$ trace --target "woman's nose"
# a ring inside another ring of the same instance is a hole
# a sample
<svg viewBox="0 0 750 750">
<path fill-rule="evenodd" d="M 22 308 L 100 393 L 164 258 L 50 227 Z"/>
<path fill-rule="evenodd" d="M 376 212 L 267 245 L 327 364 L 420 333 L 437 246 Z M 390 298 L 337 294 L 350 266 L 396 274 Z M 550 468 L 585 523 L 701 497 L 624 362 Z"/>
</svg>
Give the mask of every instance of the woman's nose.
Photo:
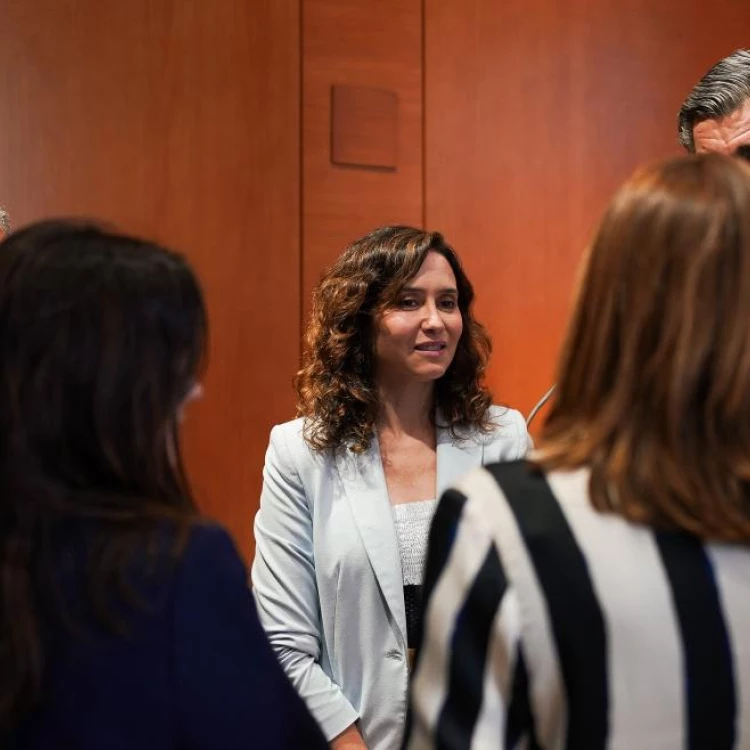
<svg viewBox="0 0 750 750">
<path fill-rule="evenodd" d="M 426 311 L 426 314 L 423 323 L 423 328 L 430 330 L 440 329 L 444 328 L 444 322 L 440 313 L 436 305 L 432 304 L 428 304 Z"/>
</svg>

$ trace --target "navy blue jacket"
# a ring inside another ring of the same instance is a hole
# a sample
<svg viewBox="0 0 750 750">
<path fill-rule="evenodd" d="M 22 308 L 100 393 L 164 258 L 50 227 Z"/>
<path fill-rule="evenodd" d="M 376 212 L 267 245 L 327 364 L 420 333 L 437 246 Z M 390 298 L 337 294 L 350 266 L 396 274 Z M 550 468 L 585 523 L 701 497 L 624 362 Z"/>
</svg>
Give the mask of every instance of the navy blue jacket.
<svg viewBox="0 0 750 750">
<path fill-rule="evenodd" d="M 124 638 L 92 622 L 85 635 L 77 635 L 60 625 L 53 635 L 43 701 L 9 739 L 13 750 L 229 750 L 302 748 L 312 750 L 328 748 L 321 732 L 279 666 L 259 623 L 244 567 L 228 534 L 215 526 L 200 525 L 193 529 L 181 561 L 157 586 L 146 587 L 147 609 L 136 609 L 128 618 L 129 633 Z"/>
</svg>

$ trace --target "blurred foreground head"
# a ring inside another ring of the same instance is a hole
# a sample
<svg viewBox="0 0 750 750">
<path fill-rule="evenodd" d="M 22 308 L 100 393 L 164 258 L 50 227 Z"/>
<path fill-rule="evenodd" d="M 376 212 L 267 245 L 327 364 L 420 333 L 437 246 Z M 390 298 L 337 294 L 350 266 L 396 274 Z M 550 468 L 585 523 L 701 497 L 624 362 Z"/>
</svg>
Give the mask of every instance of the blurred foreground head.
<svg viewBox="0 0 750 750">
<path fill-rule="evenodd" d="M 45 221 L 10 235 L 0 249 L 0 448 L 15 472 L 20 466 L 70 489 L 95 488 L 165 500 L 175 489 L 170 475 L 180 407 L 196 382 L 203 357 L 206 333 L 206 318 L 201 291 L 190 267 L 181 256 L 152 244 L 105 231 L 92 225 Z"/>
<path fill-rule="evenodd" d="M 681 157 L 638 171 L 616 194 L 601 222 L 586 261 L 559 368 L 557 397 L 542 434 L 540 460 L 548 467 L 592 466 L 592 498 L 596 507 L 660 527 L 682 529 L 705 538 L 750 541 L 750 167 L 740 159 L 716 154 Z"/>
<path fill-rule="evenodd" d="M 0 245 L 0 735 L 39 698 L 46 655 L 42 622 L 62 609 L 61 561 L 72 561 L 66 551 L 82 533 L 88 541 L 83 574 L 87 596 L 100 614 L 124 587 L 128 562 L 136 555 L 149 555 L 143 532 L 158 533 L 167 520 L 186 530 L 194 514 L 194 503 L 180 457 L 178 426 L 181 407 L 196 384 L 203 358 L 207 323 L 201 291 L 193 272 L 181 256 L 150 243 L 77 223 L 43 222 L 11 234 Z"/>
</svg>

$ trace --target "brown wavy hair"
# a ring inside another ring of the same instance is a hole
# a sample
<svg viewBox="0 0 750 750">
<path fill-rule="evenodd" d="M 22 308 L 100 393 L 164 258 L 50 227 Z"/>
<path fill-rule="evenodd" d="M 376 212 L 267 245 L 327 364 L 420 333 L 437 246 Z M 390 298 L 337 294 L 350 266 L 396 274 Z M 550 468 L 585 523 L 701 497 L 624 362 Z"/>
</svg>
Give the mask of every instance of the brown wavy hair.
<svg viewBox="0 0 750 750">
<path fill-rule="evenodd" d="M 142 567 L 154 570 L 176 560 L 198 515 L 180 453 L 178 413 L 203 364 L 208 323 L 201 288 L 183 257 L 152 244 L 74 222 L 42 222 L 9 235 L 0 248 L 0 742 L 41 698 L 56 632 L 63 628 L 76 636 L 92 620 L 119 634 L 128 630 L 123 616 L 139 603 L 133 577 Z"/>
<path fill-rule="evenodd" d="M 590 466 L 593 507 L 654 527 L 684 531 L 705 539 L 750 542 L 750 168 L 738 159 L 712 154 L 673 159 L 638 172 L 616 193 L 591 246 L 559 366 L 557 397 L 540 438 L 538 462 L 547 469 Z"/>
<path fill-rule="evenodd" d="M 435 406 L 447 428 L 457 437 L 466 428 L 489 430 L 488 410 L 493 398 L 483 382 L 492 346 L 488 334 L 472 313 L 474 291 L 457 255 L 441 234 L 404 226 L 378 228 L 351 244 L 333 265 L 324 272 L 314 293 L 311 318 L 306 332 L 303 365 L 295 379 L 299 415 L 305 417 L 304 437 L 312 448 L 319 451 L 347 446 L 354 452 L 364 452 L 370 445 L 379 408 L 378 396 L 374 378 L 374 320 L 379 313 L 394 303 L 404 286 L 416 275 L 429 252 L 439 253 L 447 260 L 456 278 L 463 329 L 453 361 L 445 374 L 436 381 Z"/>
</svg>

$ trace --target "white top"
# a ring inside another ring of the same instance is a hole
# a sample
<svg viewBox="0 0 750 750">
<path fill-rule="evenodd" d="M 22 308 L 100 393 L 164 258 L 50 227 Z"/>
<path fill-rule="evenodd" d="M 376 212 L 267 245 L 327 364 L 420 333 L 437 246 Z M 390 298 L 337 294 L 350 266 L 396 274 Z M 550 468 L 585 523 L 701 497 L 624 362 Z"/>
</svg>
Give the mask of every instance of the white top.
<svg viewBox="0 0 750 750">
<path fill-rule="evenodd" d="M 430 524 L 437 505 L 437 499 L 427 500 L 393 505 L 392 509 L 397 538 L 401 559 L 404 585 L 421 585 L 423 581 L 423 573 L 427 551 L 427 546 Z"/>
</svg>

